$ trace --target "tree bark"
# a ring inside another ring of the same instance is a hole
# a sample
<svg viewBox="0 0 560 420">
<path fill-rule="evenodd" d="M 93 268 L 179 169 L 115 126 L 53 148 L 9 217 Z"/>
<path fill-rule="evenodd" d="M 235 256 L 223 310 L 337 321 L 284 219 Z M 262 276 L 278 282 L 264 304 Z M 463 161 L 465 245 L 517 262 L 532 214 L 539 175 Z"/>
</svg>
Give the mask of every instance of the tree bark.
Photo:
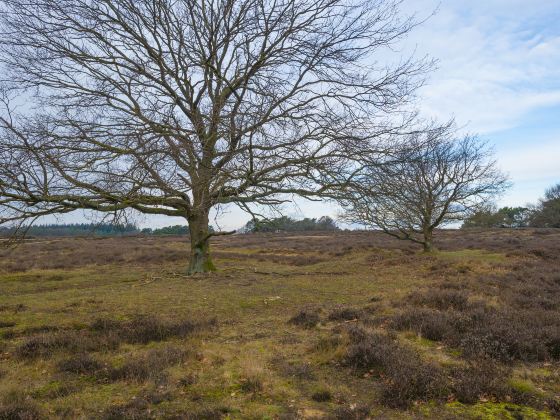
<svg viewBox="0 0 560 420">
<path fill-rule="evenodd" d="M 432 230 L 425 230 L 424 233 L 424 238 L 423 247 L 424 252 L 429 252 L 433 251 L 433 234 Z"/>
<path fill-rule="evenodd" d="M 209 215 L 208 217 L 209 210 L 191 215 L 188 219 L 191 246 L 189 267 L 188 268 L 187 275 L 192 275 L 198 273 L 204 273 L 217 270 L 216 269 L 210 257 L 210 249 L 208 225 Z"/>
</svg>

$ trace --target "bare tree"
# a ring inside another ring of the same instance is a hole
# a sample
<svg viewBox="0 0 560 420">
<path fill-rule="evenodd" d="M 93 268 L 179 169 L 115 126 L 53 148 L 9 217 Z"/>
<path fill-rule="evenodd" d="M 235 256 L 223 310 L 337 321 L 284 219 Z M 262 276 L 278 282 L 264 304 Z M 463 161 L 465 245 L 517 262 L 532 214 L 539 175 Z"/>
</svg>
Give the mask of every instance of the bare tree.
<svg viewBox="0 0 560 420">
<path fill-rule="evenodd" d="M 191 246 L 190 273 L 213 270 L 209 249 L 208 219 L 211 208 L 232 202 L 249 211 L 252 205 L 269 205 L 282 202 L 288 193 L 306 197 L 329 196 L 332 190 L 345 184 L 360 168 L 351 160 L 379 146 L 381 138 L 409 120 L 401 108 L 422 82 L 422 75 L 432 65 L 428 60 L 408 58 L 394 63 L 379 62 L 391 45 L 408 34 L 416 24 L 415 18 L 402 18 L 398 0 L 0 0 L 0 60 L 3 72 L 3 96 L 5 109 L 0 118 L 0 222 L 28 224 L 40 216 L 82 209 L 118 214 L 129 208 L 143 213 L 185 217 L 190 228 Z"/>
<path fill-rule="evenodd" d="M 497 169 L 488 145 L 471 135 L 456 140 L 454 125 L 450 123 L 442 126 L 431 127 L 408 136 L 404 146 L 384 163 L 374 162 L 356 178 L 340 199 L 346 211 L 344 217 L 347 221 L 379 229 L 396 238 L 415 242 L 423 245 L 424 251 L 428 252 L 433 249 L 433 232 L 437 227 L 462 220 L 482 207 L 490 197 L 500 193 L 508 186 L 507 178 Z"/>
</svg>

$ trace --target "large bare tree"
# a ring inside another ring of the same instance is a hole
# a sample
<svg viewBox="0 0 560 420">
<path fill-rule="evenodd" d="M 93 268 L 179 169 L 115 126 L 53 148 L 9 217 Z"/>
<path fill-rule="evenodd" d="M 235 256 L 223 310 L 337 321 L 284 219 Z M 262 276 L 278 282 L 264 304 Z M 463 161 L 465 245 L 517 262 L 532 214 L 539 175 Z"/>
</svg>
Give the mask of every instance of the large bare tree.
<svg viewBox="0 0 560 420">
<path fill-rule="evenodd" d="M 328 196 L 333 189 L 345 184 L 359 169 L 354 159 L 379 147 L 381 138 L 408 121 L 399 112 L 422 81 L 421 75 L 431 66 L 427 60 L 395 59 L 387 50 L 417 24 L 413 18 L 402 18 L 397 0 L 0 0 L 0 58 L 5 108 L 0 117 L 0 222 L 28 224 L 40 216 L 83 209 L 117 214 L 129 208 L 143 213 L 185 217 L 190 228 L 191 246 L 190 273 L 213 270 L 209 252 L 208 212 L 216 206 L 232 203 L 244 207 L 280 203 L 288 193 L 307 197 Z"/>
<path fill-rule="evenodd" d="M 379 229 L 396 238 L 421 244 L 427 253 L 433 249 L 433 232 L 437 227 L 462 220 L 488 203 L 489 199 L 502 192 L 509 186 L 506 176 L 498 169 L 489 146 L 475 136 L 456 137 L 455 125 L 451 122 L 442 126 L 432 125 L 409 135 L 403 146 L 382 163 L 375 160 L 356 177 L 340 199 L 345 211 L 343 217 L 349 222 Z"/>
</svg>

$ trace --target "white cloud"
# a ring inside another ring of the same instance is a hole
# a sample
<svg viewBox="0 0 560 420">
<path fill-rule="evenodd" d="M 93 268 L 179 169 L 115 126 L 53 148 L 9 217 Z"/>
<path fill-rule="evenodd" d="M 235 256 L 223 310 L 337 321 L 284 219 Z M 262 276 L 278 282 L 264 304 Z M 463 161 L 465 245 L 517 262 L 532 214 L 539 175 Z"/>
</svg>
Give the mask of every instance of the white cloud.
<svg viewBox="0 0 560 420">
<path fill-rule="evenodd" d="M 509 173 L 511 177 L 521 183 L 531 181 L 535 181 L 546 180 L 555 178 L 560 182 L 560 138 L 556 141 L 538 145 L 528 144 L 523 147 L 518 147 L 500 155 L 499 165 L 505 171 Z"/>
<path fill-rule="evenodd" d="M 439 67 L 421 91 L 421 108 L 424 114 L 446 120 L 453 114 L 462 125 L 468 123 L 471 130 L 488 133 L 513 127 L 520 123 L 524 115 L 538 108 L 560 104 L 560 30 L 551 33 L 545 19 L 558 9 L 558 2 L 546 1 L 537 3 L 529 2 L 497 0 L 482 2 L 460 2 L 456 0 L 450 0 L 442 3 L 438 14 L 426 22 L 410 39 L 418 50 L 439 59 Z M 424 1 L 423 5 L 426 10 L 436 6 L 436 2 Z"/>
</svg>

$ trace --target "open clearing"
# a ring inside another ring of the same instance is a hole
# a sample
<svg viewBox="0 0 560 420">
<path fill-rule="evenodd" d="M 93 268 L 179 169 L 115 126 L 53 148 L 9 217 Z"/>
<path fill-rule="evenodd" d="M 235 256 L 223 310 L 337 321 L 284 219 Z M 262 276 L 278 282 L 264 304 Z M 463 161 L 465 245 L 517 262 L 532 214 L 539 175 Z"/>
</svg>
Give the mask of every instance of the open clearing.
<svg viewBox="0 0 560 420">
<path fill-rule="evenodd" d="M 438 252 L 427 256 L 408 243 L 398 242 L 380 234 L 357 232 L 240 235 L 215 239 L 212 244 L 218 273 L 188 277 L 182 275 L 187 265 L 187 239 L 183 237 L 150 237 L 31 240 L 14 250 L 2 250 L 0 268 L 0 418 L 203 418 L 405 418 L 425 416 L 439 418 L 553 418 L 560 415 L 560 234 L 558 230 L 443 231 L 437 235 Z"/>
</svg>

